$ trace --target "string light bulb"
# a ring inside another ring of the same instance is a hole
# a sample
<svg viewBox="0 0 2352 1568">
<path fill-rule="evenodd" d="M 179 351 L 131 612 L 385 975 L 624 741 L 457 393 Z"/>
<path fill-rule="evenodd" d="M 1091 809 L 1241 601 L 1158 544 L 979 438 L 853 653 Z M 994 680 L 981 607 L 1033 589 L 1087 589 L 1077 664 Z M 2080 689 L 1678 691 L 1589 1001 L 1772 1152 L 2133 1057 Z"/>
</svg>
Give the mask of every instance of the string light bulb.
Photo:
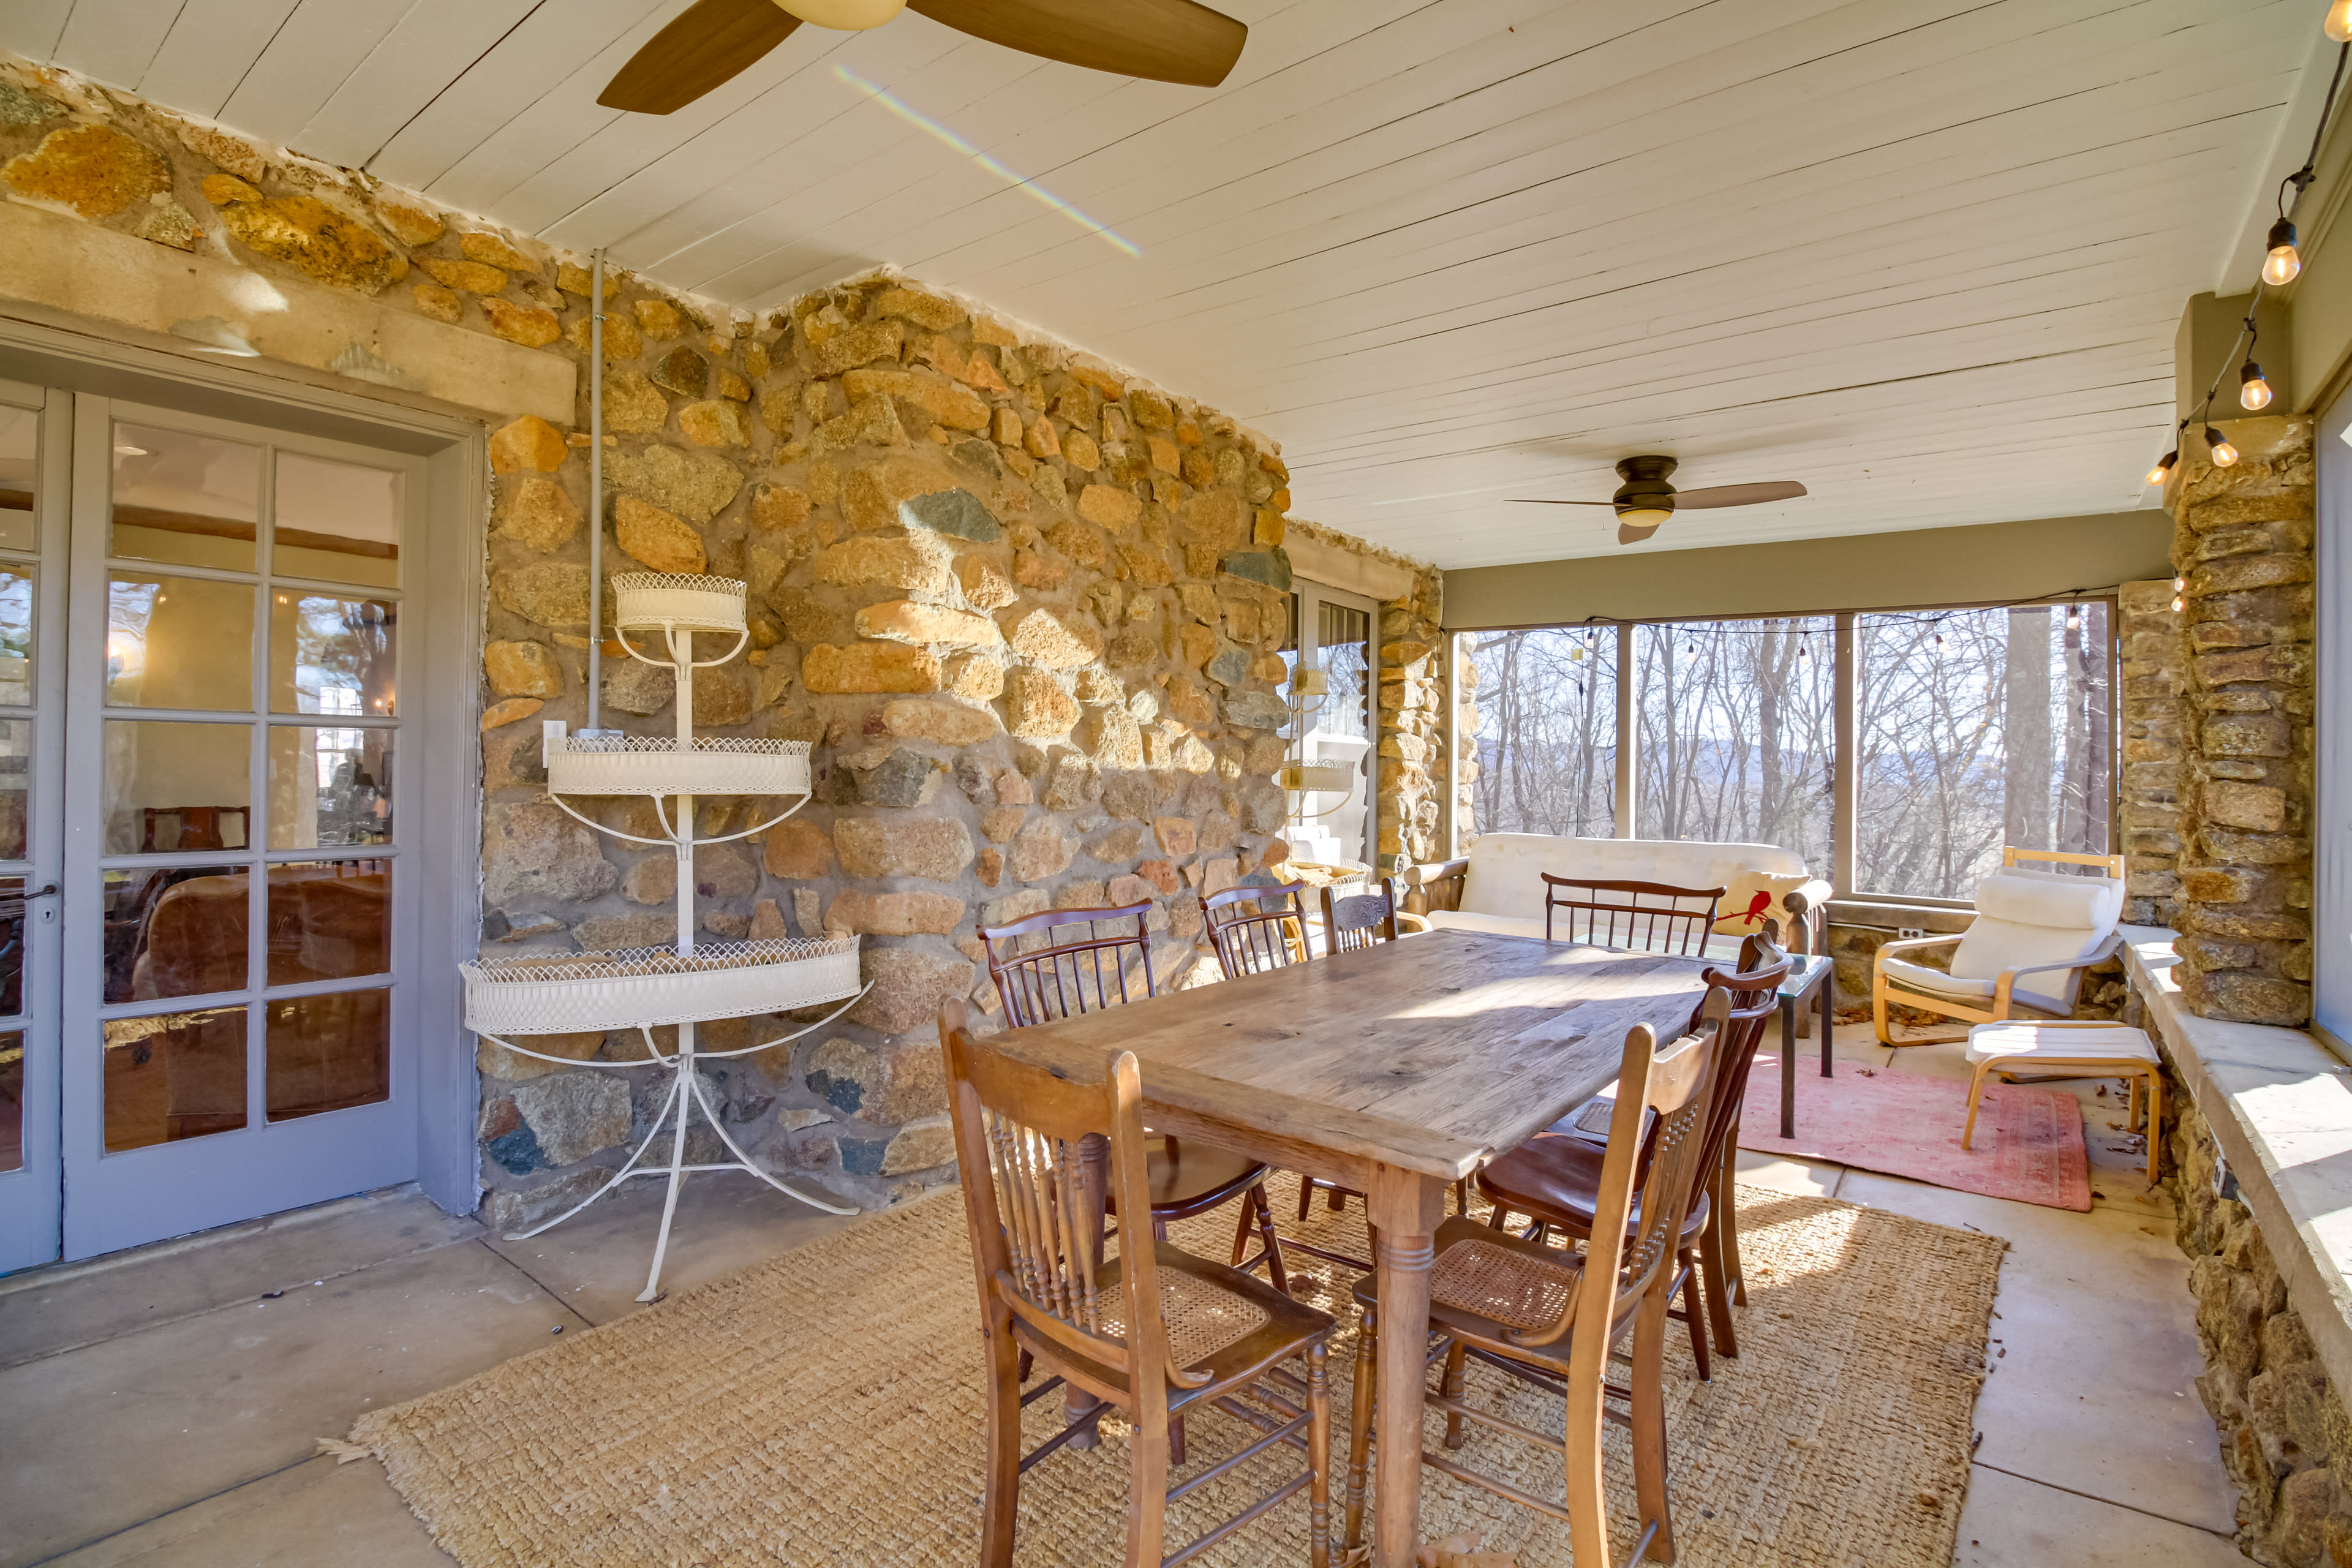
<svg viewBox="0 0 2352 1568">
<path fill-rule="evenodd" d="M 2186 581 L 2185 576 L 2176 576 L 2173 582 L 2174 595 L 2170 607 L 2174 613 L 2180 613 L 2185 607 L 2185 597 Z"/>
<path fill-rule="evenodd" d="M 2273 400 L 2273 391 L 2265 379 L 2259 364 L 2249 358 L 2242 367 L 2240 400 L 2242 406 L 2251 411 L 2264 408 Z"/>
<path fill-rule="evenodd" d="M 2215 467 L 2225 468 L 2234 465 L 2240 458 L 2240 452 L 2212 426 L 2209 425 L 2204 427 L 2204 436 L 2209 447 L 2210 459 Z"/>
<path fill-rule="evenodd" d="M 2352 0 L 2332 0 L 2323 22 L 2323 31 L 2327 38 L 2339 44 L 2352 42 Z"/>
<path fill-rule="evenodd" d="M 2166 483 L 2179 460 L 2179 454 L 2177 447 L 2168 451 L 2146 477 L 2144 483 L 2148 486 L 2160 487 Z"/>
<path fill-rule="evenodd" d="M 2283 216 L 2271 226 L 2266 242 L 2266 256 L 2261 269 L 2262 281 L 2273 286 L 2284 286 L 2299 275 L 2302 266 L 2298 249 L 2296 226 Z M 2344 4 L 2352 4 L 2352 0 L 2344 0 Z"/>
<path fill-rule="evenodd" d="M 2065 616 L 2065 629 L 2069 632 L 2078 631 L 2081 624 L 2080 609 L 2078 605 L 2070 605 L 2067 608 Z"/>
</svg>

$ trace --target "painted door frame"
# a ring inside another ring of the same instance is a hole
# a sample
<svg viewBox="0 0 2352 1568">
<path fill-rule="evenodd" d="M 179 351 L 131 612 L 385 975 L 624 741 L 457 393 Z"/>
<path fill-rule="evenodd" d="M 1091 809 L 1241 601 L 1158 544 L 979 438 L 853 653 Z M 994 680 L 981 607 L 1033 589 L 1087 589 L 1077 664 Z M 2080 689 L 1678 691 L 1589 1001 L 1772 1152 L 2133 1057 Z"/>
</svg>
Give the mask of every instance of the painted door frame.
<svg viewBox="0 0 2352 1568">
<path fill-rule="evenodd" d="M 486 425 L 461 413 L 429 411 L 280 379 L 233 363 L 214 363 L 17 321 L 0 320 L 0 377 L 408 452 L 426 462 L 422 565 L 406 587 L 403 704 L 412 708 L 416 727 L 403 726 L 417 784 L 403 814 L 425 827 L 401 857 L 418 879 L 416 1179 L 425 1194 L 451 1213 L 471 1213 L 481 1193 L 475 1128 L 479 1099 L 472 1036 L 464 1028 L 457 964 L 476 953 L 480 921 L 481 769 L 478 726 L 489 487 Z"/>
</svg>

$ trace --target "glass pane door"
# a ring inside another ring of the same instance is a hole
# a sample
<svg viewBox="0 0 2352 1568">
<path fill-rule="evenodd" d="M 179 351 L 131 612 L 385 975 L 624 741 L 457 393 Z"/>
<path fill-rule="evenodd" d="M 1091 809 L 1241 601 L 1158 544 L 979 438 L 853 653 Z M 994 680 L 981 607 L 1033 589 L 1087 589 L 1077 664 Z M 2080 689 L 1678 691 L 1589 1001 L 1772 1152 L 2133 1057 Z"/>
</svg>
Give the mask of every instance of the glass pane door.
<svg viewBox="0 0 2352 1568">
<path fill-rule="evenodd" d="M 59 797 L 64 505 L 71 430 L 70 399 L 0 381 L 0 1272 L 51 1260 L 60 1256 L 58 1005 Z"/>
<path fill-rule="evenodd" d="M 71 735 L 66 815 L 66 1253 L 81 1256 L 405 1179 L 415 1173 L 413 1027 L 400 969 L 413 945 L 401 812 L 407 798 L 398 699 L 404 541 L 415 535 L 422 470 L 413 458 L 85 396 L 77 410 Z"/>
</svg>

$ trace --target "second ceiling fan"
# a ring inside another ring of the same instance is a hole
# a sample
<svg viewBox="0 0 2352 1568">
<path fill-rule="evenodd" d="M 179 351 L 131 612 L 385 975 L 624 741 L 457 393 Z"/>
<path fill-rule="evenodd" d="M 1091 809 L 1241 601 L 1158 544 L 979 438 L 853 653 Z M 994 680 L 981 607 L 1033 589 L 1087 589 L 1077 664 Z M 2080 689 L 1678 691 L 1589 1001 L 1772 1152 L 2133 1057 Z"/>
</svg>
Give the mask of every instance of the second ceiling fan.
<svg viewBox="0 0 2352 1568">
<path fill-rule="evenodd" d="M 1248 34 L 1245 25 L 1192 0 L 698 0 L 639 48 L 598 97 L 603 106 L 646 114 L 668 114 L 709 92 L 764 57 L 804 22 L 839 30 L 869 30 L 909 9 L 959 31 L 1035 56 L 1122 75 L 1196 86 L 1218 86 L 1235 64 Z"/>
<path fill-rule="evenodd" d="M 1672 456 L 1648 455 L 1622 458 L 1614 466 L 1623 483 L 1608 501 L 1525 498 L 1509 498 L 1519 504 L 1612 506 L 1619 520 L 1618 542 L 1622 545 L 1644 542 L 1677 510 L 1741 506 L 1801 498 L 1809 491 L 1798 481 L 1765 481 L 1678 491 L 1668 480 L 1678 463 Z"/>
</svg>

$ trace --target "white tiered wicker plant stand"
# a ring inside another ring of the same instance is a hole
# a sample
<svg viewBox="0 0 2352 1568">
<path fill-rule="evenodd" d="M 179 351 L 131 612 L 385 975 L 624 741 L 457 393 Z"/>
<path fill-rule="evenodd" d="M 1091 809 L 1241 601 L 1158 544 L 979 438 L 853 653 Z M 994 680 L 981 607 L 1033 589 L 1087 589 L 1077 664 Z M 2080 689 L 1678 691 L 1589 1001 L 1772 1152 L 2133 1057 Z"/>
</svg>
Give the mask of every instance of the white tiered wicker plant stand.
<svg viewBox="0 0 2352 1568">
<path fill-rule="evenodd" d="M 643 1301 L 656 1300 L 682 1177 L 689 1172 L 748 1171 L 786 1194 L 834 1215 L 857 1212 L 789 1186 L 755 1163 L 730 1135 L 697 1075 L 697 1063 L 782 1047 L 837 1017 L 862 994 L 857 938 L 698 943 L 692 857 L 697 847 L 746 837 L 779 823 L 806 802 L 810 790 L 809 743 L 770 739 L 698 738 L 693 734 L 693 670 L 731 660 L 747 642 L 744 583 L 730 579 L 635 574 L 614 576 L 614 627 L 630 657 L 671 669 L 676 684 L 676 736 L 625 736 L 598 729 L 571 736 L 561 721 L 544 725 L 549 794 L 558 805 L 596 831 L 636 843 L 670 845 L 677 861 L 677 932 L 675 944 L 614 952 L 541 954 L 465 963 L 467 1027 L 509 1050 L 571 1068 L 579 1064 L 515 1044 L 514 1036 L 635 1028 L 646 1055 L 618 1066 L 668 1068 L 673 1077 L 661 1113 L 630 1158 L 604 1184 L 565 1213 L 507 1239 L 527 1239 L 565 1221 L 634 1175 L 667 1175 L 669 1183 Z M 697 1050 L 698 1022 L 789 1011 L 835 1002 L 843 1005 L 820 1022 L 755 1045 L 719 1053 Z M 695 836 L 698 795 L 781 797 L 791 804 L 774 816 L 740 832 L 706 838 Z M 649 796 L 664 834 L 658 839 L 619 831 L 577 811 L 565 795 Z M 719 1163 L 686 1163 L 687 1129 L 697 1109 L 733 1158 Z M 733 645 L 719 659 L 695 659 L 693 635 L 732 634 Z M 630 633 L 658 633 L 666 658 L 650 658 L 631 641 Z M 667 1165 L 643 1163 L 666 1130 L 670 1142 Z M 663 1055 L 653 1031 L 675 1025 L 676 1048 Z"/>
</svg>

